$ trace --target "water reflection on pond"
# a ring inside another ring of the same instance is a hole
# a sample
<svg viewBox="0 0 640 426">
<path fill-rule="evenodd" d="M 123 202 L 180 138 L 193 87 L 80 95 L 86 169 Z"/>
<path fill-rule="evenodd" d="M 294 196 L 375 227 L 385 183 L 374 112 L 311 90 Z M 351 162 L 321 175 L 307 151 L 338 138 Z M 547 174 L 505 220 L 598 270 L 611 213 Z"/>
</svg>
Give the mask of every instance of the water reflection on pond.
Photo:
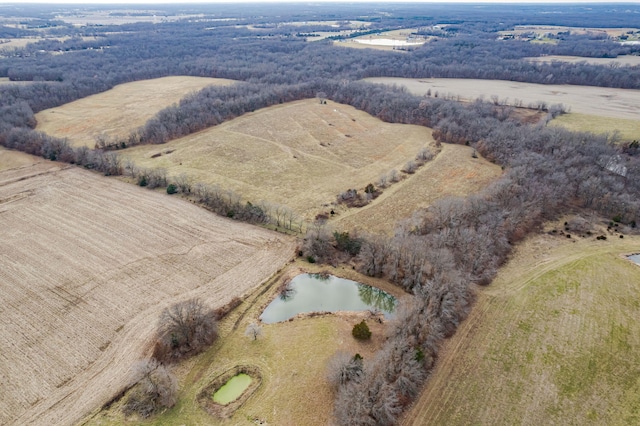
<svg viewBox="0 0 640 426">
<path fill-rule="evenodd" d="M 264 323 L 271 323 L 284 321 L 300 313 L 319 312 L 358 311 L 377 309 L 384 313 L 385 317 L 389 317 L 395 308 L 396 300 L 393 296 L 379 289 L 353 281 L 329 275 L 311 274 L 302 274 L 295 277 L 281 294 L 269 304 L 260 317 Z"/>
<path fill-rule="evenodd" d="M 632 255 L 628 256 L 629 259 L 639 265 L 640 265 L 640 254 L 634 254 L 636 255 Z"/>
</svg>

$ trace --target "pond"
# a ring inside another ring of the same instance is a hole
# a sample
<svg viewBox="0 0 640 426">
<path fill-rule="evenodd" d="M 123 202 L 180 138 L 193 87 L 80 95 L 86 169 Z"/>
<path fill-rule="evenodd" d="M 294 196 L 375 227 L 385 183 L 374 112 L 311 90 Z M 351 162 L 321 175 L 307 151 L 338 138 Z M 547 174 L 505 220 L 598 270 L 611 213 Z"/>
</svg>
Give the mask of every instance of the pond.
<svg viewBox="0 0 640 426">
<path fill-rule="evenodd" d="M 329 275 L 309 274 L 302 274 L 293 278 L 285 290 L 266 307 L 260 318 L 265 323 L 273 323 L 287 320 L 300 313 L 350 311 L 364 311 L 372 309 L 380 310 L 388 319 L 395 309 L 396 301 L 395 297 L 379 289 L 353 281 Z"/>
<path fill-rule="evenodd" d="M 635 263 L 639 265 L 640 265 L 640 254 L 634 254 L 636 255 L 632 255 L 628 256 L 629 259 Z"/>
<path fill-rule="evenodd" d="M 238 399 L 251 383 L 252 379 L 249 375 L 242 373 L 233 377 L 229 380 L 213 394 L 213 401 L 222 405 L 225 405 Z"/>
</svg>

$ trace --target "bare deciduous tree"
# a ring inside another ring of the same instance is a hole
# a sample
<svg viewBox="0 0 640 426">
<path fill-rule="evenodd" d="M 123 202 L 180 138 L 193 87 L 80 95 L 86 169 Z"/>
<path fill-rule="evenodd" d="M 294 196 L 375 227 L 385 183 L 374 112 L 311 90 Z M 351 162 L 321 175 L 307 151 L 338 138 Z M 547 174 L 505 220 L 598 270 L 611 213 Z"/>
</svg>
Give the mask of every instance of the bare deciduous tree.
<svg viewBox="0 0 640 426">
<path fill-rule="evenodd" d="M 154 359 L 138 361 L 132 369 L 133 373 L 132 382 L 135 384 L 131 390 L 123 408 L 124 414 L 129 415 L 135 413 L 144 418 L 148 417 L 160 408 L 165 407 L 172 407 L 177 402 L 177 391 L 178 387 L 176 378 L 167 368 Z"/>
<path fill-rule="evenodd" d="M 182 358 L 187 355 L 198 353 L 213 342 L 217 336 L 217 325 L 213 311 L 204 305 L 200 299 L 195 298 L 177 303 L 163 310 L 160 316 L 158 327 L 158 347 L 155 354 L 158 359 L 169 361 Z"/>
<path fill-rule="evenodd" d="M 245 331 L 245 335 L 252 338 L 254 341 L 263 335 L 262 328 L 258 323 L 252 322 L 247 327 Z"/>
</svg>

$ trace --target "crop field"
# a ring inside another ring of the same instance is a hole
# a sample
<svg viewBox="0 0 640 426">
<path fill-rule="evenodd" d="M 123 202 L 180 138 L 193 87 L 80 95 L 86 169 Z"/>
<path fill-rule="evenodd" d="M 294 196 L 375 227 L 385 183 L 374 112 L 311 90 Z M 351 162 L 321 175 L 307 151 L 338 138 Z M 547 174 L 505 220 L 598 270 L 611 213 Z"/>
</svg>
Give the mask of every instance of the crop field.
<svg viewBox="0 0 640 426">
<path fill-rule="evenodd" d="M 372 232 L 392 233 L 397 222 L 403 219 L 411 217 L 413 213 L 421 208 L 425 208 L 436 200 L 450 196 L 465 196 L 479 191 L 501 175 L 502 171 L 500 167 L 481 158 L 472 158 L 472 147 L 459 145 L 443 144 L 441 152 L 431 161 L 427 163 L 414 174 L 384 190 L 383 194 L 366 206 L 359 209 L 352 209 L 342 214 L 339 209 L 335 227 L 348 231 L 355 229 L 365 230 Z"/>
<path fill-rule="evenodd" d="M 249 424 L 320 426 L 330 424 L 332 415 L 333 393 L 326 379 L 327 362 L 336 351 L 344 351 L 352 355 L 358 353 L 366 359 L 371 359 L 383 342 L 387 322 L 379 323 L 367 313 L 343 313 L 306 317 L 302 316 L 290 321 L 262 325 L 263 336 L 253 342 L 244 332 L 248 324 L 257 320 L 263 309 L 277 294 L 278 283 L 302 272 L 320 272 L 323 267 L 309 264 L 305 261 L 296 261 L 266 285 L 270 291 L 260 291 L 250 297 L 220 323 L 220 339 L 206 352 L 184 363 L 175 370 L 181 384 L 180 400 L 177 405 L 143 424 L 234 425 Z M 257 366 L 262 377 L 262 385 L 228 420 L 214 419 L 199 406 L 196 396 L 212 379 L 237 365 Z M 404 294 L 400 289 L 382 280 L 363 276 L 348 268 L 341 267 L 329 270 L 333 274 L 377 286 L 399 298 Z M 111 409 L 97 413 L 84 424 L 88 425 L 118 425 L 124 423 L 119 404 L 115 404 Z M 352 326 L 365 318 L 373 337 L 369 342 L 356 341 L 351 334 Z"/>
<path fill-rule="evenodd" d="M 168 304 L 191 297 L 199 297 L 213 308 L 223 306 L 234 297 L 248 294 L 275 273 L 294 253 L 294 241 L 280 234 L 218 217 L 183 200 L 103 177 L 75 167 L 47 161 L 31 163 L 23 158 L 5 161 L 7 152 L 1 151 L 0 212 L 3 223 L 0 233 L 0 305 L 2 311 L 0 333 L 0 375 L 3 389 L 0 401 L 0 424 L 75 424 L 87 413 L 102 405 L 127 385 L 131 364 L 148 353 L 159 313 Z"/>
<path fill-rule="evenodd" d="M 161 145 L 138 146 L 120 152 L 141 167 L 166 169 L 171 176 L 186 174 L 192 181 L 219 185 L 225 189 L 232 189 L 253 202 L 264 200 L 285 205 L 309 219 L 335 201 L 338 194 L 350 188 L 362 189 L 393 169 L 399 170 L 424 147 L 434 145 L 431 129 L 419 126 L 386 123 L 352 107 L 328 101 L 324 106 L 316 100 L 304 100 L 271 107 L 247 114 L 207 130 Z"/>
<path fill-rule="evenodd" d="M 108 91 L 81 99 L 61 106 L 39 112 L 36 116 L 38 122 L 37 130 L 62 138 L 67 138 L 73 146 L 86 146 L 93 148 L 98 136 L 126 138 L 130 132 L 143 125 L 160 110 L 177 102 L 190 93 L 211 85 L 229 85 L 235 82 L 231 80 L 199 77 L 175 76 L 127 83 L 119 85 Z"/>
<path fill-rule="evenodd" d="M 534 425 L 542 424 L 611 425 L 640 423 L 640 306 L 640 267 L 624 258 L 622 254 L 637 252 L 640 246 L 640 237 L 611 235 L 603 228 L 599 232 L 608 235 L 607 241 L 597 241 L 594 235 L 587 238 L 544 235 L 533 236 L 517 248 L 515 255 L 500 271 L 494 283 L 478 290 L 478 299 L 469 317 L 442 350 L 437 366 L 422 394 L 404 420 L 405 425 L 432 424 L 511 424 Z"/>
<path fill-rule="evenodd" d="M 584 130 L 599 133 L 605 133 L 620 130 L 623 135 L 636 138 L 629 133 L 640 125 L 640 90 L 568 85 L 547 85 L 496 80 L 452 79 L 411 79 L 382 77 L 365 79 L 373 83 L 394 84 L 405 87 L 414 94 L 425 95 L 429 89 L 432 96 L 448 97 L 465 101 L 470 101 L 481 97 L 487 100 L 496 95 L 500 101 L 511 105 L 519 101 L 525 106 L 538 104 L 542 101 L 548 105 L 561 104 L 570 108 L 570 113 L 560 119 L 559 123 L 570 123 L 566 126 L 571 130 Z M 585 129 L 580 128 L 579 122 L 589 123 Z"/>
<path fill-rule="evenodd" d="M 584 62 L 596 65 L 619 66 L 636 66 L 640 65 L 640 56 L 630 55 L 625 55 L 614 58 L 593 58 L 573 56 L 547 55 L 547 56 L 524 58 L 526 60 L 532 62 L 558 62 L 577 63 Z"/>
</svg>

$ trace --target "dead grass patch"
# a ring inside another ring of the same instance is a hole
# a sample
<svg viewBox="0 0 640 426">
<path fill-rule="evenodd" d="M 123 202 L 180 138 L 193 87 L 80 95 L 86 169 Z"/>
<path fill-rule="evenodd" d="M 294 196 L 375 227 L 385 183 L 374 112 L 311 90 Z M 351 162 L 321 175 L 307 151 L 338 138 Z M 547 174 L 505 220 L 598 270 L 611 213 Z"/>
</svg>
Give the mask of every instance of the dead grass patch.
<svg viewBox="0 0 640 426">
<path fill-rule="evenodd" d="M 108 91 L 81 99 L 58 107 L 45 110 L 35 114 L 38 124 L 36 130 L 61 138 L 67 138 L 72 146 L 87 146 L 93 149 L 98 135 L 110 138 L 126 138 L 130 132 L 143 125 L 159 111 L 177 102 L 188 94 L 211 85 L 229 85 L 235 82 L 231 80 L 211 78 L 180 76 L 173 76 L 122 84 Z"/>
</svg>

